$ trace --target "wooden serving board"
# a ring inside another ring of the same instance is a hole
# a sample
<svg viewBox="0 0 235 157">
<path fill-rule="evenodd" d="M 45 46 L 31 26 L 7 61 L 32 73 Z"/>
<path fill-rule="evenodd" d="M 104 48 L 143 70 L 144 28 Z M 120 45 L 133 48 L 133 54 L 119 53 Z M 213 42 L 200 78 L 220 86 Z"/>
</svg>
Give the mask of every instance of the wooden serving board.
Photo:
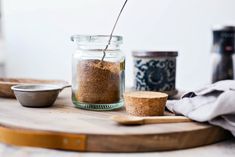
<svg viewBox="0 0 235 157">
<path fill-rule="evenodd" d="M 0 141 L 8 144 L 59 149 L 81 151 L 117 152 L 129 152 L 152 151 L 170 150 L 188 148 L 210 144 L 226 139 L 231 135 L 228 132 L 218 127 L 200 123 L 192 122 L 186 123 L 164 124 L 157 124 L 133 126 L 122 126 L 117 124 L 109 119 L 110 115 L 122 114 L 126 114 L 124 110 L 100 112 L 82 110 L 74 108 L 70 98 L 70 90 L 65 90 L 57 100 L 53 107 L 47 108 L 26 108 L 21 106 L 16 100 L 0 98 Z"/>
</svg>

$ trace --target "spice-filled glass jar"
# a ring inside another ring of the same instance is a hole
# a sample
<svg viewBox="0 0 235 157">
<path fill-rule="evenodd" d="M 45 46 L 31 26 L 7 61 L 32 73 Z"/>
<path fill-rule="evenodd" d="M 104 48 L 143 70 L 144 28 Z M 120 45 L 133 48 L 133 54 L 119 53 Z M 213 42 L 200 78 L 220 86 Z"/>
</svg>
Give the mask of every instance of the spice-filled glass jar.
<svg viewBox="0 0 235 157">
<path fill-rule="evenodd" d="M 73 67 L 72 74 L 73 72 L 72 85 L 72 100 L 76 107 L 84 109 L 93 110 L 111 110 L 119 108 L 123 106 L 123 94 L 125 86 L 125 59 L 124 55 L 120 49 L 120 45 L 122 44 L 122 36 L 113 36 L 110 42 L 108 49 L 104 53 L 104 47 L 108 44 L 109 36 L 103 35 L 75 35 L 70 38 L 77 46 L 77 51 L 73 55 Z"/>
</svg>

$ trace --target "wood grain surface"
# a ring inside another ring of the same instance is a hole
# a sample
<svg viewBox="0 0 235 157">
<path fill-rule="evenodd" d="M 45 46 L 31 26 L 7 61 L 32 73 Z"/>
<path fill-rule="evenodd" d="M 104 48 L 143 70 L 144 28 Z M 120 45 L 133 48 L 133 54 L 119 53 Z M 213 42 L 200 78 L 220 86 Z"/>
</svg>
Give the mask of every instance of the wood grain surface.
<svg viewBox="0 0 235 157">
<path fill-rule="evenodd" d="M 133 126 L 124 126 L 118 125 L 110 119 L 110 116 L 115 115 L 126 115 L 125 110 L 109 111 L 104 112 L 81 110 L 73 107 L 70 97 L 70 90 L 64 90 L 60 95 L 55 104 L 49 108 L 28 108 L 22 107 L 15 99 L 0 99 L 0 141 L 10 144 L 61 149 L 69 150 L 88 151 L 111 152 L 132 152 L 147 151 L 170 150 L 189 148 L 214 143 L 229 137 L 229 133 L 221 128 L 205 124 L 193 122 L 169 124 L 157 124 Z"/>
</svg>

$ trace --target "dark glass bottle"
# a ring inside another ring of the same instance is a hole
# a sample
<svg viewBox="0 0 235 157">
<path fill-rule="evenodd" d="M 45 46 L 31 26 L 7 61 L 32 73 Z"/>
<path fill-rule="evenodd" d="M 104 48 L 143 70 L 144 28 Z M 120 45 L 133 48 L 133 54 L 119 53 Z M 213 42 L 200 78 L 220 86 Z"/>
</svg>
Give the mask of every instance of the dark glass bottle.
<svg viewBox="0 0 235 157">
<path fill-rule="evenodd" d="M 213 70 L 212 81 L 213 83 L 221 80 L 232 79 L 234 79 L 234 66 L 235 60 L 234 56 L 235 50 L 234 51 L 235 43 L 235 39 L 234 41 L 235 35 L 235 26 L 226 26 L 213 30 L 213 43 L 212 52 Z"/>
</svg>

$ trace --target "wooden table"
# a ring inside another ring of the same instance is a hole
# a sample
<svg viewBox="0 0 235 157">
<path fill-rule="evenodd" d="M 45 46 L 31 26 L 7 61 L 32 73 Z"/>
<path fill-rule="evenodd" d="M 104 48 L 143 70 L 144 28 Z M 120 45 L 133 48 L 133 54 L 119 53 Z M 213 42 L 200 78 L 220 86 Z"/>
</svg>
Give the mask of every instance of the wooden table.
<svg viewBox="0 0 235 157">
<path fill-rule="evenodd" d="M 3 157 L 111 157 L 164 157 L 199 157 L 197 156 L 204 157 L 234 157 L 235 151 L 235 138 L 226 141 L 206 146 L 189 149 L 174 151 L 155 152 L 147 153 L 85 153 L 77 152 L 63 151 L 47 149 L 38 148 L 26 147 L 21 147 L 11 146 L 0 143 L 0 156 Z"/>
</svg>

